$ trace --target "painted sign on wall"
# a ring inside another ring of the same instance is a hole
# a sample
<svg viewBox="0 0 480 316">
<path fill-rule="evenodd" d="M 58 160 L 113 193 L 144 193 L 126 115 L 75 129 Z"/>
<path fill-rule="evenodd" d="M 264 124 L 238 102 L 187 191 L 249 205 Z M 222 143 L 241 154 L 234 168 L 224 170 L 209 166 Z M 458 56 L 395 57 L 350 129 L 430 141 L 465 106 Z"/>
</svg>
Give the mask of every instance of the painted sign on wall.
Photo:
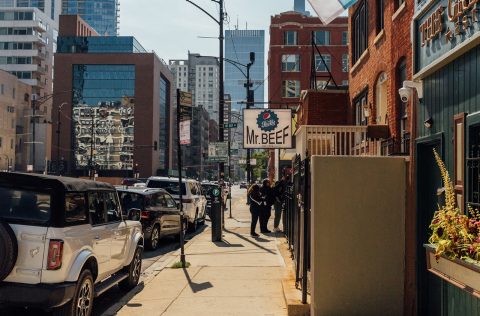
<svg viewBox="0 0 480 316">
<path fill-rule="evenodd" d="M 244 121 L 243 144 L 243 148 L 257 149 L 268 148 L 272 149 L 277 148 L 292 148 L 292 113 L 290 109 L 245 109 L 243 112 Z"/>
<path fill-rule="evenodd" d="M 414 21 L 415 42 L 415 73 L 418 73 L 428 66 L 438 62 L 439 58 L 458 50 L 480 37 L 480 0 L 433 0 L 427 5 Z"/>
</svg>

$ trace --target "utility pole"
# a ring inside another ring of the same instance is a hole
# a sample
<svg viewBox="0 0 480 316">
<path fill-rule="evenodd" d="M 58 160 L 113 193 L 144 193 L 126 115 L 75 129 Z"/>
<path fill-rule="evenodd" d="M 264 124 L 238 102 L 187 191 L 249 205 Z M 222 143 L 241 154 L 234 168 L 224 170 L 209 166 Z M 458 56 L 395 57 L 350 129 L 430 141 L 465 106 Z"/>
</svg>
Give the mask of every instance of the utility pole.
<svg viewBox="0 0 480 316">
<path fill-rule="evenodd" d="M 64 105 L 68 104 L 65 102 L 61 104 L 60 104 L 58 108 L 57 117 L 57 132 L 56 130 L 57 136 L 57 175 L 60 175 L 60 143 L 61 123 L 61 112 L 63 105 Z"/>
<path fill-rule="evenodd" d="M 179 186 L 180 220 L 181 227 L 180 238 L 180 243 L 181 253 L 180 258 L 183 268 L 186 268 L 186 262 L 184 250 L 184 235 L 183 231 L 184 223 L 183 205 L 182 186 L 182 161 L 180 137 L 180 132 L 181 110 L 181 99 L 180 95 L 181 95 L 180 89 L 177 89 L 177 107 L 176 111 L 177 117 L 176 121 L 177 133 L 177 161 L 179 173 Z"/>
<path fill-rule="evenodd" d="M 90 108 L 91 120 L 91 137 L 90 156 L 89 166 L 90 170 L 90 179 L 94 179 L 94 173 L 93 156 L 95 139 L 94 128 L 95 123 L 94 120 L 95 116 L 94 109 L 92 108 Z"/>
<path fill-rule="evenodd" d="M 32 151 L 32 162 L 33 170 L 31 171 L 35 172 L 36 148 L 36 105 L 36 96 L 34 95 L 32 95 L 32 125 L 33 123 L 32 130 L 32 146 L 33 144 Z"/>
<path fill-rule="evenodd" d="M 247 102 L 246 107 L 247 110 L 251 108 L 249 107 L 254 104 L 254 94 L 253 96 L 254 91 L 249 90 L 253 85 L 250 81 L 250 69 L 253 64 L 254 64 L 255 60 L 255 52 L 250 52 L 250 61 L 247 65 L 247 73 L 246 77 L 247 81 L 245 85 L 246 89 L 246 98 Z M 250 160 L 251 158 L 251 154 L 250 149 L 247 149 L 246 170 L 247 168 L 247 185 L 250 186 L 251 180 L 251 164 Z"/>
</svg>

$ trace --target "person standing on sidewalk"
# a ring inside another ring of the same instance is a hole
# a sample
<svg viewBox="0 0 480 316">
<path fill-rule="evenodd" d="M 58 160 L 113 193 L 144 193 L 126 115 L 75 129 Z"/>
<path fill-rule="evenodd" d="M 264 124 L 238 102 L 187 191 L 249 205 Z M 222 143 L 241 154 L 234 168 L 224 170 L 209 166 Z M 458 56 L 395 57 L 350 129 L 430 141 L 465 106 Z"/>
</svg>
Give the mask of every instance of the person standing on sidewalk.
<svg viewBox="0 0 480 316">
<path fill-rule="evenodd" d="M 250 211 L 252 216 L 250 233 L 252 237 L 259 237 L 259 236 L 255 231 L 258 220 L 264 206 L 265 202 L 260 192 L 260 187 L 256 184 L 254 184 L 249 191 L 248 198 L 250 206 Z"/>
<path fill-rule="evenodd" d="M 264 179 L 266 180 L 263 180 L 262 186 L 260 190 L 261 195 L 263 196 L 265 200 L 265 204 L 263 208 L 262 213 L 260 216 L 260 224 L 261 232 L 264 233 L 269 233 L 272 231 L 268 230 L 268 221 L 271 215 L 271 208 L 275 201 L 275 195 L 274 191 L 271 187 L 271 184 L 269 179 Z"/>
<path fill-rule="evenodd" d="M 279 226 L 281 219 L 283 210 L 284 198 L 288 181 L 288 179 L 286 176 L 282 176 L 281 180 L 276 183 L 274 189 L 275 197 L 274 208 L 275 212 L 274 223 L 274 232 L 278 232 L 280 231 Z"/>
</svg>

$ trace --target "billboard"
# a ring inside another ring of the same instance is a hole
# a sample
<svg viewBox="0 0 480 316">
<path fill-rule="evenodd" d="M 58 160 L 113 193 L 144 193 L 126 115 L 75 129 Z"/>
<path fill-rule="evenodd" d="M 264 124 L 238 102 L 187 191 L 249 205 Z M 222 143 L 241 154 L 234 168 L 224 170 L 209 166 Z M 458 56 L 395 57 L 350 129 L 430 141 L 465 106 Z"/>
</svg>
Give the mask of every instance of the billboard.
<svg viewBox="0 0 480 316">
<path fill-rule="evenodd" d="M 285 149 L 292 148 L 292 113 L 291 109 L 243 109 L 243 122 L 244 126 L 243 131 L 243 147 L 246 149 Z"/>
</svg>

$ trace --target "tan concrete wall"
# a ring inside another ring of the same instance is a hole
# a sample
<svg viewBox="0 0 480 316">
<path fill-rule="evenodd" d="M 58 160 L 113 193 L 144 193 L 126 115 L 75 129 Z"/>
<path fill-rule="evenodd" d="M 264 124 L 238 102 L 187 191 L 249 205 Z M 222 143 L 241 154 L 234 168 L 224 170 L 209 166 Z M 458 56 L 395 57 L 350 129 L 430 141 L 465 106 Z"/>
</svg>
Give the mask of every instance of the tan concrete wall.
<svg viewBox="0 0 480 316">
<path fill-rule="evenodd" d="M 405 233 L 405 198 L 406 190 L 405 181 L 406 167 L 404 158 L 378 157 L 327 157 L 313 156 L 311 165 L 312 187 L 311 205 L 312 253 L 311 269 L 312 273 L 312 315 L 403 315 Z"/>
</svg>

